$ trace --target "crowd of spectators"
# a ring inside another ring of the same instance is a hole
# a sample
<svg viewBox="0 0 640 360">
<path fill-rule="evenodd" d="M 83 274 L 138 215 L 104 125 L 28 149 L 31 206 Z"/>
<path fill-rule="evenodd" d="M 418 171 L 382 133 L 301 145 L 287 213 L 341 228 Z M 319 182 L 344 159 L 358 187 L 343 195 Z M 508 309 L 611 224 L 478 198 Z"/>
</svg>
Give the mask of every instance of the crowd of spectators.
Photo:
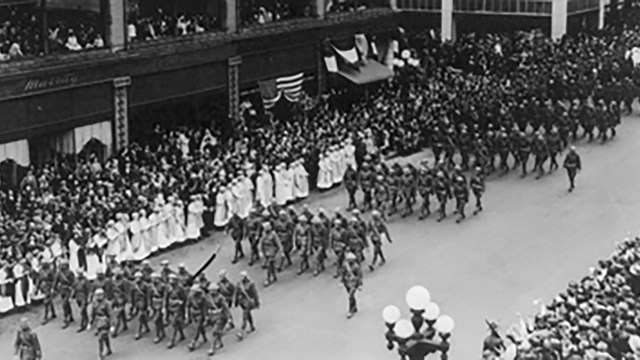
<svg viewBox="0 0 640 360">
<path fill-rule="evenodd" d="M 211 15 L 195 13 L 191 14 L 187 13 L 182 13 L 174 15 L 168 13 L 160 8 L 154 14 L 147 16 L 132 14 L 127 27 L 127 34 L 129 41 L 147 41 L 162 38 L 180 36 L 213 31 L 221 29 L 221 18 Z"/>
<path fill-rule="evenodd" d="M 377 7 L 381 7 L 388 6 L 388 1 L 382 0 L 326 0 L 326 10 L 328 13 L 347 12 L 359 11 L 373 8 Z"/>
<path fill-rule="evenodd" d="M 313 15 L 311 2 L 304 0 L 242 0 L 240 3 L 240 15 L 241 25 L 246 27 L 257 24 L 264 24 L 298 18 L 310 17 Z"/>
<path fill-rule="evenodd" d="M 26 57 L 39 56 L 49 53 L 56 53 L 73 52 L 104 47 L 100 15 L 92 12 L 74 11 L 47 11 L 46 15 L 34 4 L 24 4 L 26 5 L 4 6 L 0 7 L 0 61 L 7 61 Z M 47 25 L 46 36 L 43 30 L 46 16 Z"/>
</svg>

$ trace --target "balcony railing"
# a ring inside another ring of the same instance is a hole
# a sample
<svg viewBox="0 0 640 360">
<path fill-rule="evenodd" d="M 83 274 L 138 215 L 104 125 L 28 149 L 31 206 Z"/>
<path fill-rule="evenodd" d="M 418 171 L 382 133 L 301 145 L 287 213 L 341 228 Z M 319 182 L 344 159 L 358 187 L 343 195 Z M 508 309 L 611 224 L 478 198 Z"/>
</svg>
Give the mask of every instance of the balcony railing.
<svg viewBox="0 0 640 360">
<path fill-rule="evenodd" d="M 417 11 L 440 11 L 442 7 L 442 0 L 398 0 L 397 4 L 400 10 Z"/>
<path fill-rule="evenodd" d="M 552 11 L 552 0 L 453 0 L 454 12 L 488 13 L 506 13 L 522 15 L 550 15 Z"/>
</svg>

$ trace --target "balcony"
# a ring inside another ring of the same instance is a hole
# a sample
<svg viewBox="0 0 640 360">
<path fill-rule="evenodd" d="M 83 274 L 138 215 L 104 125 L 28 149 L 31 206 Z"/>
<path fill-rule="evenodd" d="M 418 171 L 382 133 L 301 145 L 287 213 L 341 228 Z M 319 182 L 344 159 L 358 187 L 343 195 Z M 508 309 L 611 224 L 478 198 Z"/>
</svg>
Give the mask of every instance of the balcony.
<svg viewBox="0 0 640 360">
<path fill-rule="evenodd" d="M 398 0 L 397 2 L 399 10 L 408 11 L 414 11 L 435 12 L 439 12 L 442 8 L 442 0 Z"/>
<path fill-rule="evenodd" d="M 510 14 L 523 16 L 550 16 L 552 9 L 552 0 L 453 0 L 454 12 L 463 13 L 498 14 Z"/>
</svg>

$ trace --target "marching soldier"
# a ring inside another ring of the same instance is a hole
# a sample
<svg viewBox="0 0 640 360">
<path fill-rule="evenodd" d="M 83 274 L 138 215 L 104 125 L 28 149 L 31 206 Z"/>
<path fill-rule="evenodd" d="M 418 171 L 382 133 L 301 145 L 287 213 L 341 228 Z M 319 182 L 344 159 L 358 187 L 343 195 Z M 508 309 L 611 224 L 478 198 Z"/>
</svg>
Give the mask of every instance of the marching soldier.
<svg viewBox="0 0 640 360">
<path fill-rule="evenodd" d="M 362 288 L 362 272 L 361 270 L 355 254 L 351 253 L 347 253 L 345 256 L 345 264 L 342 275 L 342 282 L 347 292 L 349 308 L 347 318 L 351 318 L 358 311 L 356 297 L 355 298 L 356 291 Z"/>
<path fill-rule="evenodd" d="M 115 330 L 112 326 L 113 314 L 111 307 L 106 298 L 104 290 L 100 288 L 95 290 L 93 297 L 92 312 L 89 328 L 90 328 L 95 324 L 98 336 L 99 359 L 101 359 L 112 354 L 112 350 L 110 345 L 110 331 Z"/>
<path fill-rule="evenodd" d="M 299 269 L 297 273 L 299 275 L 303 273 L 309 269 L 309 257 L 311 253 L 311 232 L 309 224 L 306 216 L 303 214 L 298 217 L 298 222 L 295 226 L 293 235 L 297 250 L 300 251 L 301 260 Z"/>
<path fill-rule="evenodd" d="M 392 168 L 388 177 L 388 190 L 389 212 L 382 212 L 386 215 L 391 216 L 397 212 L 397 205 L 399 201 L 399 193 L 402 181 L 401 177 L 402 173 L 402 169 L 398 163 L 395 163 Z"/>
<path fill-rule="evenodd" d="M 256 262 L 260 260 L 259 244 L 261 236 L 262 225 L 258 214 L 254 212 L 251 212 L 248 218 L 247 229 L 248 234 L 247 235 L 250 244 L 251 252 L 251 257 L 249 262 L 249 266 L 251 266 Z"/>
<path fill-rule="evenodd" d="M 55 311 L 53 304 L 54 290 L 54 284 L 56 277 L 54 272 L 51 268 L 51 264 L 47 262 L 43 262 L 41 269 L 38 275 L 38 283 L 36 286 L 37 291 L 40 291 L 44 296 L 43 302 L 44 306 L 44 317 L 42 323 L 44 325 L 52 319 L 57 317 Z"/>
<path fill-rule="evenodd" d="M 359 176 L 361 189 L 364 194 L 364 201 L 363 205 L 366 212 L 372 207 L 372 192 L 374 183 L 375 173 L 371 170 L 368 162 L 364 162 L 362 165 L 362 169 Z"/>
<path fill-rule="evenodd" d="M 154 343 L 159 343 L 166 337 L 165 328 L 165 320 L 167 301 L 168 289 L 166 284 L 162 282 L 161 276 L 157 273 L 151 274 L 152 282 L 150 289 L 151 318 L 154 324 L 156 335 L 154 339 Z"/>
<path fill-rule="evenodd" d="M 311 242 L 311 249 L 314 259 L 313 263 L 314 271 L 313 275 L 316 276 L 325 269 L 324 261 L 328 244 L 328 238 L 327 229 L 321 217 L 321 213 L 320 213 L 312 219 L 309 233 Z"/>
<path fill-rule="evenodd" d="M 568 154 L 566 155 L 563 166 L 567 171 L 570 183 L 569 192 L 573 191 L 575 186 L 574 183 L 577 172 L 581 170 L 581 160 L 579 155 L 578 155 L 574 146 L 571 146 Z"/>
<path fill-rule="evenodd" d="M 568 115 L 569 117 L 569 129 L 573 139 L 573 141 L 577 141 L 577 135 L 580 123 L 581 115 L 581 107 L 579 99 L 575 99 L 573 103 L 571 104 Z"/>
<path fill-rule="evenodd" d="M 392 242 L 388 229 L 380 213 L 373 210 L 371 220 L 368 226 L 368 231 L 370 238 L 371 243 L 373 246 L 373 257 L 372 262 L 369 266 L 369 270 L 373 271 L 379 256 L 381 261 L 380 266 L 385 264 L 386 260 L 382 251 L 382 244 L 385 237 L 389 243 L 393 243 Z"/>
<path fill-rule="evenodd" d="M 40 360 L 42 357 L 42 352 L 38 337 L 36 333 L 32 331 L 27 318 L 22 318 L 20 322 L 20 329 L 18 330 L 14 346 L 16 359 L 23 360 Z"/>
<path fill-rule="evenodd" d="M 292 231 L 294 224 L 289 218 L 287 212 L 283 210 L 281 210 L 278 218 L 274 222 L 274 230 L 280 240 L 282 247 L 282 255 L 280 263 L 276 270 L 281 273 L 286 261 L 286 267 L 288 268 L 293 264 L 291 258 L 291 253 L 293 249 L 293 244 Z"/>
<path fill-rule="evenodd" d="M 194 338 L 188 346 L 189 351 L 195 350 L 200 344 L 198 343 L 201 336 L 203 340 L 203 343 L 207 342 L 206 331 L 205 331 L 207 315 L 210 308 L 210 305 L 207 300 L 203 295 L 202 289 L 197 285 L 193 285 L 190 290 L 187 309 L 189 318 L 196 328 L 196 333 Z"/>
<path fill-rule="evenodd" d="M 353 168 L 352 164 L 348 164 L 346 170 L 344 174 L 343 181 L 346 189 L 348 193 L 349 201 L 348 209 L 356 208 L 357 206 L 356 195 L 357 189 L 359 185 L 358 172 Z"/>
<path fill-rule="evenodd" d="M 390 198 L 388 188 L 391 188 L 391 185 L 387 186 L 385 183 L 383 176 L 377 176 L 373 191 L 374 195 L 375 203 L 375 208 L 380 211 L 386 214 L 389 206 L 387 205 Z M 391 202 L 391 209 L 388 211 L 390 216 L 394 210 L 395 206 L 393 200 Z M 397 187 L 395 196 L 397 197 Z"/>
<path fill-rule="evenodd" d="M 74 321 L 70 302 L 72 293 L 73 286 L 75 281 L 75 274 L 69 269 L 69 265 L 66 260 L 62 260 L 59 265 L 59 269 L 58 269 L 53 287 L 54 291 L 60 294 L 62 305 L 64 323 L 62 327 L 64 330 L 68 327 L 70 323 Z"/>
<path fill-rule="evenodd" d="M 126 312 L 127 299 L 130 293 L 128 283 L 124 278 L 121 270 L 117 267 L 114 271 L 113 303 L 112 308 L 114 313 L 115 321 L 114 331 L 112 335 L 114 338 L 118 336 L 121 326 L 123 331 L 128 331 Z"/>
<path fill-rule="evenodd" d="M 518 151 L 518 161 L 522 168 L 522 172 L 521 177 L 525 177 L 527 174 L 527 166 L 532 149 L 531 141 L 524 132 L 520 132 L 517 140 L 518 146 L 517 145 Z"/>
<path fill-rule="evenodd" d="M 554 127 L 550 133 L 547 140 L 549 152 L 550 163 L 549 172 L 553 171 L 559 168 L 556 158 L 558 154 L 562 149 L 562 140 L 558 132 L 557 128 Z"/>
<path fill-rule="evenodd" d="M 611 131 L 611 138 L 614 138 L 616 135 L 616 128 L 621 122 L 621 111 L 620 106 L 617 102 L 612 100 L 609 106 L 609 126 L 608 126 Z"/>
<path fill-rule="evenodd" d="M 161 264 L 161 268 L 160 273 L 162 279 L 166 284 L 167 282 L 168 284 L 170 275 L 175 273 L 170 267 L 170 261 L 167 259 L 163 259 L 160 264 Z"/>
<path fill-rule="evenodd" d="M 412 166 L 408 165 L 403 171 L 402 178 L 402 185 L 403 195 L 405 207 L 402 217 L 406 217 L 413 213 L 413 204 L 415 203 L 416 191 L 416 178 Z"/>
<path fill-rule="evenodd" d="M 347 245 L 345 238 L 346 234 L 343 225 L 343 221 L 341 216 L 334 219 L 334 224 L 330 230 L 329 241 L 329 247 L 333 250 L 336 255 L 336 273 L 334 274 L 334 278 L 338 278 L 341 274 L 342 268 L 344 262 L 344 258 L 345 252 Z M 336 216 L 340 214 L 337 212 Z"/>
<path fill-rule="evenodd" d="M 226 326 L 230 318 L 229 316 L 230 312 L 227 301 L 224 296 L 220 294 L 218 285 L 214 283 L 209 286 L 209 290 L 210 302 L 212 310 L 210 313 L 211 319 L 213 326 L 213 335 L 212 333 L 213 341 L 211 347 L 208 353 L 210 356 L 215 354 L 215 352 L 224 346 L 222 339 Z"/>
<path fill-rule="evenodd" d="M 185 290 L 180 284 L 176 275 L 174 274 L 169 274 L 170 287 L 167 299 L 167 317 L 168 323 L 172 325 L 173 330 L 171 340 L 168 346 L 169 349 L 173 348 L 177 342 L 180 342 L 185 339 L 184 331 L 183 331 L 185 315 L 185 309 L 187 297 Z M 179 339 L 176 342 L 177 335 L 180 335 Z"/>
<path fill-rule="evenodd" d="M 276 270 L 275 265 L 277 256 L 282 250 L 282 246 L 279 238 L 277 234 L 273 229 L 271 223 L 267 222 L 264 222 L 263 227 L 263 237 L 261 241 L 262 252 L 266 262 L 267 277 L 264 286 L 267 287 L 276 281 L 277 281 Z"/>
<path fill-rule="evenodd" d="M 186 265 L 184 263 L 180 263 L 178 266 L 178 270 L 176 274 L 178 277 L 179 282 L 184 286 L 189 286 L 189 282 L 190 282 L 192 278 L 192 274 L 186 269 Z"/>
<path fill-rule="evenodd" d="M 88 308 L 89 298 L 92 292 L 91 282 L 87 279 L 82 271 L 78 271 L 77 275 L 76 280 L 73 285 L 73 289 L 70 298 L 75 300 L 79 310 L 81 320 L 80 322 L 80 326 L 77 332 L 81 332 L 85 330 L 88 325 L 89 321 L 88 312 Z"/>
<path fill-rule="evenodd" d="M 259 309 L 260 305 L 257 289 L 249 277 L 246 271 L 240 272 L 240 280 L 236 286 L 235 306 L 242 308 L 243 319 L 241 328 L 237 338 L 242 339 L 245 335 L 245 333 L 250 333 L 256 330 L 255 329 L 252 314 L 253 309 Z"/>
<path fill-rule="evenodd" d="M 138 328 L 135 336 L 135 340 L 141 339 L 144 334 L 151 332 L 148 324 L 149 316 L 149 310 L 151 298 L 151 292 L 150 285 L 145 281 L 143 273 L 139 271 L 134 274 L 135 281 L 132 285 L 132 305 L 135 309 L 135 313 L 138 317 Z"/>
<path fill-rule="evenodd" d="M 543 166 L 547 159 L 549 155 L 549 150 L 547 142 L 542 134 L 538 134 L 534 141 L 533 146 L 533 150 L 535 157 L 535 162 L 534 171 L 537 170 L 538 174 L 535 179 L 540 179 L 544 174 L 544 168 Z"/>
<path fill-rule="evenodd" d="M 468 201 L 469 197 L 469 191 L 465 180 L 463 176 L 458 176 L 454 179 L 453 190 L 454 196 L 456 200 L 456 212 L 459 216 L 455 223 L 459 223 L 466 218 L 465 211 L 465 206 Z"/>
<path fill-rule="evenodd" d="M 583 136 L 585 138 L 588 134 L 589 140 L 587 141 L 591 142 L 594 137 L 594 133 L 593 133 L 595 125 L 595 111 L 592 106 L 587 103 L 583 103 L 581 107 L 580 114 L 580 123 L 584 131 Z"/>
<path fill-rule="evenodd" d="M 598 138 L 600 138 L 603 143 L 607 141 L 607 131 L 610 123 L 609 118 L 610 113 L 608 108 L 604 100 L 605 99 L 600 99 L 596 107 L 595 112 L 595 116 L 598 129 Z"/>
<path fill-rule="evenodd" d="M 447 202 L 451 195 L 449 184 L 442 171 L 439 171 L 436 176 L 436 179 L 434 184 L 434 188 L 438 201 L 440 205 L 439 210 L 440 215 L 437 220 L 439 222 L 443 220 L 446 216 L 446 208 Z"/>
<path fill-rule="evenodd" d="M 245 227 L 244 222 L 237 214 L 233 214 L 227 226 L 227 232 L 231 237 L 234 242 L 235 246 L 235 251 L 234 256 L 232 260 L 232 264 L 238 263 L 239 259 L 244 258 L 244 254 L 242 246 L 242 242 L 244 238 L 245 232 Z"/>
<path fill-rule="evenodd" d="M 426 164 L 424 164 L 422 169 L 420 169 L 418 176 L 418 187 L 420 195 L 422 199 L 422 204 L 420 208 L 420 212 L 419 219 L 422 220 L 429 216 L 431 214 L 430 207 L 430 197 L 433 191 L 433 181 L 432 174 Z"/>
<path fill-rule="evenodd" d="M 219 288 L 219 292 L 225 299 L 229 308 L 233 307 L 234 298 L 236 290 L 234 284 L 228 279 L 226 270 L 222 269 L 219 273 L 219 279 L 217 284 Z M 232 314 L 229 310 L 228 323 L 229 329 L 233 329 L 235 326 Z"/>
<path fill-rule="evenodd" d="M 485 191 L 485 181 L 483 173 L 481 168 L 476 167 L 475 172 L 472 176 L 470 180 L 471 189 L 476 199 L 476 207 L 473 214 L 476 215 L 483 210 L 482 201 L 482 197 Z"/>
</svg>

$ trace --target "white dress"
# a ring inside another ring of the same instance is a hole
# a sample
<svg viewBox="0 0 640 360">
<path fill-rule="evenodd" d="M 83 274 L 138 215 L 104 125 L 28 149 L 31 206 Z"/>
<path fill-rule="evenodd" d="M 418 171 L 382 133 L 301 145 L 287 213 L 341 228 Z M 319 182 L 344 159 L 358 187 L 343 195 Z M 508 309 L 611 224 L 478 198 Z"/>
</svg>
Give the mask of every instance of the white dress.
<svg viewBox="0 0 640 360">
<path fill-rule="evenodd" d="M 309 194 L 308 175 L 303 163 L 298 163 L 294 170 L 294 194 L 296 198 L 300 199 L 308 197 Z"/>
<path fill-rule="evenodd" d="M 81 270 L 80 267 L 78 257 L 78 251 L 79 247 L 76 242 L 72 239 L 68 242 L 69 254 L 69 267 L 74 273 L 80 270 Z"/>
<path fill-rule="evenodd" d="M 149 247 L 150 253 L 156 252 L 159 248 L 158 233 L 158 229 L 160 222 L 159 216 L 156 212 L 152 212 L 148 217 L 148 223 L 147 236 L 149 243 Z"/>
<path fill-rule="evenodd" d="M 13 268 L 13 273 L 15 281 L 15 308 L 22 307 L 30 303 L 29 294 L 23 294 L 21 282 L 26 280 L 28 274 L 25 273 L 25 270 L 22 264 L 18 263 Z"/>
<path fill-rule="evenodd" d="M 266 190 L 265 186 L 266 184 L 265 179 L 266 175 L 264 170 L 261 170 L 259 174 L 256 179 L 256 188 L 255 195 L 258 202 L 264 207 L 268 206 L 268 201 L 266 197 Z"/>
<path fill-rule="evenodd" d="M 344 149 L 345 155 L 345 159 L 346 165 L 350 165 L 355 169 L 357 169 L 357 167 L 355 155 L 355 146 L 352 144 L 347 144 Z"/>
<path fill-rule="evenodd" d="M 129 228 L 131 232 L 131 240 L 132 260 L 139 261 L 146 257 L 146 252 L 145 245 L 143 237 L 143 229 L 140 222 L 136 217 L 129 224 Z"/>
<path fill-rule="evenodd" d="M 103 263 L 95 251 L 86 251 L 86 258 L 87 266 L 86 279 L 92 280 L 96 278 L 98 272 L 104 270 Z"/>
<path fill-rule="evenodd" d="M 147 258 L 151 254 L 153 246 L 150 233 L 151 225 L 147 217 L 142 217 L 142 215 L 139 219 L 139 224 L 142 242 L 142 246 L 139 249 L 139 253 L 135 256 L 141 260 Z"/>
<path fill-rule="evenodd" d="M 330 163 L 331 179 L 332 184 L 335 185 L 339 184 L 341 180 L 340 171 L 340 161 L 338 152 L 335 150 L 329 154 Z"/>
<path fill-rule="evenodd" d="M 116 222 L 115 228 L 117 233 L 117 241 L 119 249 L 119 252 L 115 259 L 118 261 L 124 261 L 133 260 L 133 253 L 131 241 L 129 238 L 128 227 L 128 223 L 121 221 Z"/>
<path fill-rule="evenodd" d="M 346 153 L 344 148 L 340 148 L 340 149 L 336 151 L 337 163 L 338 164 L 337 169 L 338 170 L 337 175 L 337 179 L 334 179 L 334 183 L 342 183 L 344 175 L 346 171 L 347 166 Z"/>
<path fill-rule="evenodd" d="M 322 157 L 319 162 L 319 170 L 317 180 L 317 187 L 322 190 L 330 189 L 333 184 L 331 177 L 330 166 L 329 162 L 327 157 Z"/>
<path fill-rule="evenodd" d="M 248 217 L 250 212 L 253 207 L 254 201 L 254 195 L 253 195 L 255 187 L 252 180 L 248 177 L 244 177 L 242 181 L 244 194 L 243 199 L 244 206 L 243 207 L 243 212 L 241 215 L 242 219 Z"/>
<path fill-rule="evenodd" d="M 6 270 L 2 267 L 0 270 L 0 289 L 4 290 L 0 294 L 0 314 L 5 313 L 13 309 L 13 304 L 10 294 L 3 292 L 8 288 L 8 284 L 12 283 L 14 279 L 8 279 Z M 20 286 L 16 282 L 16 287 Z"/>
<path fill-rule="evenodd" d="M 162 207 L 158 217 L 159 217 L 159 221 L 157 231 L 158 241 L 158 245 L 160 249 L 166 249 L 172 244 L 173 240 L 171 237 L 172 233 L 170 227 L 171 220 L 171 216 L 173 209 L 170 204 L 163 204 Z"/>
<path fill-rule="evenodd" d="M 279 205 L 285 205 L 287 201 L 287 188 L 285 170 L 284 168 L 279 166 L 274 172 L 275 192 L 275 203 Z"/>
<path fill-rule="evenodd" d="M 235 200 L 232 189 L 231 188 L 227 188 L 224 192 L 223 196 L 224 198 L 225 205 L 226 211 L 225 222 L 227 222 L 228 224 L 229 219 L 233 216 L 235 209 Z"/>
<path fill-rule="evenodd" d="M 179 242 L 183 242 L 187 239 L 185 231 L 186 231 L 184 208 L 182 201 L 177 201 L 174 205 L 174 220 L 176 225 L 175 228 L 176 233 L 174 235 L 175 241 Z"/>
<path fill-rule="evenodd" d="M 216 195 L 216 202 L 214 216 L 214 223 L 215 227 L 221 228 L 226 226 L 229 220 L 228 214 L 227 201 L 226 202 L 227 190 L 222 188 Z"/>
<path fill-rule="evenodd" d="M 118 259 L 121 253 L 120 244 L 118 240 L 118 232 L 114 225 L 109 225 L 106 231 L 106 237 L 108 242 L 105 254 L 109 256 L 115 256 L 117 261 Z"/>
<path fill-rule="evenodd" d="M 195 200 L 190 203 L 188 207 L 188 211 L 186 231 L 186 235 L 187 239 L 194 240 L 200 238 L 200 225 L 202 221 L 202 214 L 198 200 Z"/>
<path fill-rule="evenodd" d="M 237 181 L 232 183 L 231 189 L 231 199 L 230 197 L 231 202 L 230 207 L 231 211 L 231 215 L 237 214 L 239 215 L 241 211 L 243 191 L 242 190 L 242 183 Z"/>
<path fill-rule="evenodd" d="M 288 202 L 292 201 L 296 199 L 295 194 L 294 184 L 295 178 L 294 179 L 295 174 L 293 166 L 288 166 L 283 170 L 283 174 L 285 183 L 285 195 Z"/>
</svg>

